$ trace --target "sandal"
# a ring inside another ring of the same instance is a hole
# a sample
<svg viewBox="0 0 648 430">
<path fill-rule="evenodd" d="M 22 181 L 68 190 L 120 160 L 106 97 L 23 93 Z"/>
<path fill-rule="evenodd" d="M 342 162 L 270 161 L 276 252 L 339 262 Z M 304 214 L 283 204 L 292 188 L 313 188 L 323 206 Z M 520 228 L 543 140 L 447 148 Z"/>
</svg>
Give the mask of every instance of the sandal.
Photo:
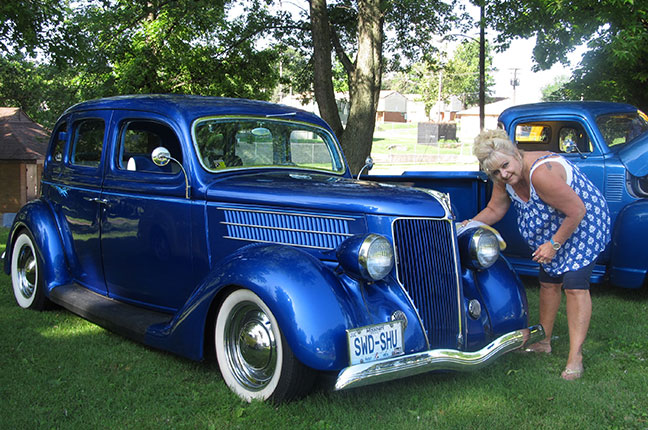
<svg viewBox="0 0 648 430">
<path fill-rule="evenodd" d="M 562 379 L 566 380 L 567 381 L 572 381 L 581 378 L 584 370 L 583 367 L 575 369 L 565 368 L 561 374 Z"/>
<path fill-rule="evenodd" d="M 520 352 L 527 353 L 538 353 L 551 354 L 551 346 L 549 345 L 544 344 L 540 343 L 536 343 L 528 347 L 520 349 Z"/>
</svg>

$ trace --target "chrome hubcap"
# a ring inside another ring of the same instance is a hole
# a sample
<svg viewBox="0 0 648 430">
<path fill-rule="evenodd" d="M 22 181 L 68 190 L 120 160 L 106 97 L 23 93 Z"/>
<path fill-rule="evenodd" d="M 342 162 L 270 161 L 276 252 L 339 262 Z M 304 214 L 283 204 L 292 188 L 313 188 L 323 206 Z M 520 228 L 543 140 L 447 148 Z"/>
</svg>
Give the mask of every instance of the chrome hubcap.
<svg viewBox="0 0 648 430">
<path fill-rule="evenodd" d="M 265 313 L 256 305 L 252 303 L 241 303 L 232 310 L 231 317 L 225 328 L 225 350 L 227 354 L 229 363 L 235 377 L 240 384 L 251 390 L 261 390 L 269 383 L 276 370 L 277 360 L 277 345 L 270 321 Z"/>
<path fill-rule="evenodd" d="M 21 295 L 28 300 L 34 293 L 36 285 L 37 273 L 37 265 L 35 256 L 31 247 L 27 246 L 24 246 L 20 249 L 17 261 L 17 268 L 19 283 L 19 288 Z"/>
</svg>

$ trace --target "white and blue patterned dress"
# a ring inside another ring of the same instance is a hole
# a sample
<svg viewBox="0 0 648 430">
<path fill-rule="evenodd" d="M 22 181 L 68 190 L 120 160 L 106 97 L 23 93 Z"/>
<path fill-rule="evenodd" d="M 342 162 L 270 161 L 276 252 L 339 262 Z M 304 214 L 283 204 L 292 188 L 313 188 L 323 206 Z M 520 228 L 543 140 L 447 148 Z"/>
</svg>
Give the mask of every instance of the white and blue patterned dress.
<svg viewBox="0 0 648 430">
<path fill-rule="evenodd" d="M 557 162 L 563 166 L 567 174 L 567 182 L 585 204 L 586 214 L 576 229 L 560 248 L 550 263 L 541 265 L 545 272 L 552 276 L 558 276 L 569 271 L 575 271 L 592 263 L 605 248 L 610 239 L 610 216 L 606 200 L 598 189 L 579 169 L 564 158 L 555 154 L 551 154 L 539 158 L 533 165 L 530 171 L 530 178 L 538 166 L 546 162 Z M 533 250 L 551 239 L 558 229 L 565 217 L 563 213 L 545 203 L 537 194 L 532 184 L 530 186 L 530 199 L 526 202 L 519 198 L 511 186 L 507 184 L 506 189 L 516 209 L 518 228 L 522 236 Z"/>
</svg>

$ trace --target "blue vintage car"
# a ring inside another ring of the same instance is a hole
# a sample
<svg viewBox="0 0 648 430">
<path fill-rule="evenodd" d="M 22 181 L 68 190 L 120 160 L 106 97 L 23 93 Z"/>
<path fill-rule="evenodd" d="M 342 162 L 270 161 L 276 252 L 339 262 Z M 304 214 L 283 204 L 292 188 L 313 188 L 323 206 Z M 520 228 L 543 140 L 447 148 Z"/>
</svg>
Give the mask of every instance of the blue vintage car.
<svg viewBox="0 0 648 430">
<path fill-rule="evenodd" d="M 85 102 L 69 108 L 55 124 L 44 168 L 41 197 L 21 208 L 10 231 L 4 269 L 11 277 L 15 299 L 20 307 L 41 310 L 54 303 L 109 329 L 150 346 L 200 361 L 214 351 L 225 382 L 240 398 L 282 401 L 307 393 L 318 374 L 335 374 L 335 389 L 344 389 L 430 371 L 475 369 L 512 350 L 543 338 L 542 326 L 528 326 L 526 296 L 519 279 L 499 252 L 501 244 L 493 230 L 472 227 L 458 235 L 447 194 L 353 179 L 337 141 L 328 125 L 315 115 L 285 106 L 256 101 L 192 96 L 144 95 L 109 98 Z"/>
<path fill-rule="evenodd" d="M 619 103 L 589 101 L 585 102 L 557 102 L 520 105 L 506 109 L 499 117 L 499 126 L 505 129 L 513 141 L 523 150 L 539 150 L 559 153 L 579 167 L 606 197 L 610 210 L 613 229 L 612 240 L 597 262 L 592 279 L 595 283 L 607 280 L 614 285 L 627 288 L 639 288 L 646 284 L 648 268 L 648 257 L 643 244 L 648 241 L 648 117 L 632 105 Z M 507 255 L 520 274 L 537 274 L 537 266 L 530 258 L 530 250 L 517 231 L 513 210 L 495 226 L 508 242 Z"/>
</svg>

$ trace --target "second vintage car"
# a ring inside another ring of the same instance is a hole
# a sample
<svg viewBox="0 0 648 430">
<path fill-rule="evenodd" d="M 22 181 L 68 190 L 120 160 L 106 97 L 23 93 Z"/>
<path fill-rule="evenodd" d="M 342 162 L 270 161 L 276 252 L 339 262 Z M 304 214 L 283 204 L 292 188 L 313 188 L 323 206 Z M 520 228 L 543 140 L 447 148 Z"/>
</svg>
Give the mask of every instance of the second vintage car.
<svg viewBox="0 0 648 430">
<path fill-rule="evenodd" d="M 199 361 L 214 351 L 225 383 L 241 398 L 283 401 L 308 393 L 317 374 L 335 374 L 335 389 L 344 389 L 431 371 L 477 369 L 509 351 L 542 339 L 542 326 L 529 326 L 526 297 L 520 280 L 500 253 L 501 243 L 495 231 L 480 226 L 458 233 L 447 194 L 353 179 L 337 141 L 327 124 L 315 115 L 286 106 L 254 101 L 192 96 L 146 95 L 116 97 L 85 102 L 69 108 L 55 125 L 44 167 L 41 197 L 21 208 L 10 231 L 4 268 L 11 277 L 15 299 L 22 308 L 42 309 L 52 302 L 102 326 L 156 348 Z"/>
</svg>

